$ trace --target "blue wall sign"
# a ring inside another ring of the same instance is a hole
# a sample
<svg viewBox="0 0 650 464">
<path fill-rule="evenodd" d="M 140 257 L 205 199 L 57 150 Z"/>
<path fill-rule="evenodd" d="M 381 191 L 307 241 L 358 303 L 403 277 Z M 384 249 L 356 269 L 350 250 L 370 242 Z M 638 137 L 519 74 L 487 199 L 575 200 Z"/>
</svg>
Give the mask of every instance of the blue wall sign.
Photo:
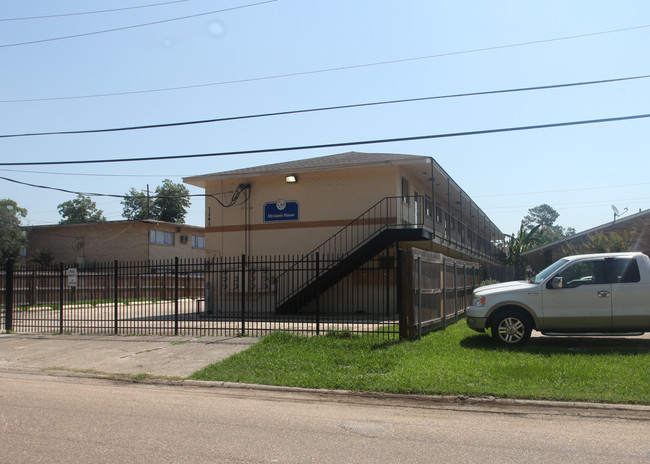
<svg viewBox="0 0 650 464">
<path fill-rule="evenodd" d="M 293 221 L 299 221 L 299 205 L 297 201 L 291 201 L 279 200 L 275 202 L 268 202 L 264 204 L 264 222 Z"/>
</svg>

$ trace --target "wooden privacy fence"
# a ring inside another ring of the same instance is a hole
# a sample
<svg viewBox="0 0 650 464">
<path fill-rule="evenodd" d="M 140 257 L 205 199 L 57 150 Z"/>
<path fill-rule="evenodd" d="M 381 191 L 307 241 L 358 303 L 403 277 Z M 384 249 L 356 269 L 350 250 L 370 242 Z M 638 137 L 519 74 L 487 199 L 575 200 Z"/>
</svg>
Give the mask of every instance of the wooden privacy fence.
<svg viewBox="0 0 650 464">
<path fill-rule="evenodd" d="M 466 262 L 450 258 L 440 254 L 412 248 L 413 249 L 400 251 L 399 262 L 401 282 L 398 284 L 400 289 L 400 338 L 414 339 L 434 330 L 445 327 L 450 323 L 457 321 L 471 301 L 472 293 L 479 283 L 480 267 L 478 263 Z"/>
</svg>

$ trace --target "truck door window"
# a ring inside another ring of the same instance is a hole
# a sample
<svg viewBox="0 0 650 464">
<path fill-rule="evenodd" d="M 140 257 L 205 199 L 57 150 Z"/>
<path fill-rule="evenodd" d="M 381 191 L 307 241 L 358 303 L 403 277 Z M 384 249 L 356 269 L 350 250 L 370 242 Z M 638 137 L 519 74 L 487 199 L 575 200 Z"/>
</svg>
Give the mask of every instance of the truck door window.
<svg viewBox="0 0 650 464">
<path fill-rule="evenodd" d="M 605 260 L 599 260 L 597 261 L 582 261 L 574 264 L 561 272 L 559 276 L 563 278 L 563 288 L 575 288 L 582 285 L 602 284 L 606 282 L 605 264 Z"/>
<path fill-rule="evenodd" d="M 632 283 L 640 281 L 640 275 L 638 265 L 636 259 L 622 258 L 618 259 L 609 260 L 608 264 L 609 278 L 609 283 Z"/>
</svg>

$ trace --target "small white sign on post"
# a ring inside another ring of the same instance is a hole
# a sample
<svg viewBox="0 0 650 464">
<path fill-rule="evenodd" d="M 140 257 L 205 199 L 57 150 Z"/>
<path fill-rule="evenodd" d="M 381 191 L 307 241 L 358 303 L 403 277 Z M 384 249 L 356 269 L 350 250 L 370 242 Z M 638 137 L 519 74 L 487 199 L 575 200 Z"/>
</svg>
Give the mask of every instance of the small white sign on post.
<svg viewBox="0 0 650 464">
<path fill-rule="evenodd" d="M 66 270 L 67 281 L 68 283 L 68 287 L 76 287 L 78 283 L 78 272 L 76 268 L 70 268 Z"/>
</svg>

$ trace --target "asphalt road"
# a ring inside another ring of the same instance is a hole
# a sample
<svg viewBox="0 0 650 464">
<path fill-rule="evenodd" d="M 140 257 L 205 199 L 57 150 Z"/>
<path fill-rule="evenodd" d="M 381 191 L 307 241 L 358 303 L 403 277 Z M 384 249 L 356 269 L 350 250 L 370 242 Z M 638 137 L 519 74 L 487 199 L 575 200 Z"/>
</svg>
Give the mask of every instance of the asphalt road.
<svg viewBox="0 0 650 464">
<path fill-rule="evenodd" d="M 0 461 L 10 463 L 60 462 L 65 463 L 273 463 L 481 463 L 485 462 L 532 463 L 564 462 L 579 463 L 650 463 L 650 408 L 636 408 L 543 403 L 440 401 L 432 398 L 379 396 L 319 391 L 298 391 L 181 383 L 136 383 L 94 378 L 0 371 Z"/>
</svg>

